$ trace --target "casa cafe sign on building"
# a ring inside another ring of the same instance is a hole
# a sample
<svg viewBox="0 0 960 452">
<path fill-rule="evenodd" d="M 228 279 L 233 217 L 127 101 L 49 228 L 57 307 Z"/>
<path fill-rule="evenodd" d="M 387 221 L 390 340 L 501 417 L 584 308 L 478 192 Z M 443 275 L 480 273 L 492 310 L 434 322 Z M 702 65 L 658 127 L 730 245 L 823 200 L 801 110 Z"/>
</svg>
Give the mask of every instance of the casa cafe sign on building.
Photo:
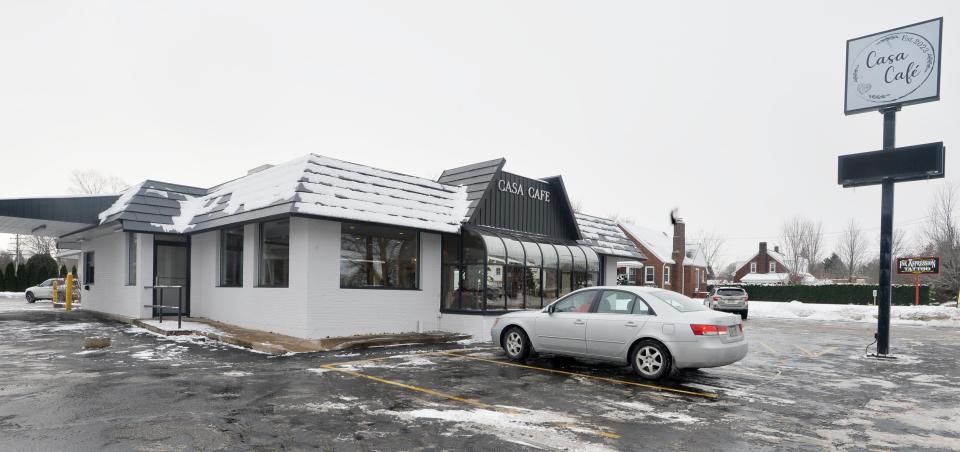
<svg viewBox="0 0 960 452">
<path fill-rule="evenodd" d="M 508 193 L 521 196 L 526 196 L 532 199 L 549 203 L 550 201 L 550 193 L 548 190 L 542 189 L 532 186 L 527 186 L 526 190 L 522 183 L 516 182 L 511 182 L 500 178 L 497 183 L 498 190 Z"/>
<path fill-rule="evenodd" d="M 939 100 L 942 26 L 942 18 L 931 20 L 847 41 L 846 82 L 845 113 L 850 114 L 876 110 L 889 106 L 913 104 Z"/>
</svg>

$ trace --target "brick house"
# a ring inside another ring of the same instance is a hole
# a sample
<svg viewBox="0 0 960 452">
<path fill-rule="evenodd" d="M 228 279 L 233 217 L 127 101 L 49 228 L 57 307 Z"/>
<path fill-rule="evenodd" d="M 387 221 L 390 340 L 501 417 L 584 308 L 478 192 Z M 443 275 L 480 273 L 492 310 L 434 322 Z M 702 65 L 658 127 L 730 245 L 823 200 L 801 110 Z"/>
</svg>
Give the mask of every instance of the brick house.
<svg viewBox="0 0 960 452">
<path fill-rule="evenodd" d="M 800 272 L 800 281 L 791 281 L 791 269 L 794 263 L 780 252 L 779 246 L 774 246 L 772 250 L 768 249 L 767 242 L 760 242 L 758 252 L 750 258 L 739 263 L 734 274 L 734 283 L 759 284 L 787 284 L 793 282 L 806 282 L 814 277 L 806 272 Z M 801 266 L 805 265 L 801 261 Z"/>
<path fill-rule="evenodd" d="M 626 234 L 647 257 L 645 262 L 618 262 L 618 273 L 624 275 L 625 284 L 652 286 L 668 289 L 692 297 L 703 297 L 707 290 L 707 281 L 708 269 L 700 244 L 686 244 L 685 225 L 682 219 L 675 219 L 672 236 L 665 232 L 647 228 L 633 224 L 619 224 Z"/>
</svg>

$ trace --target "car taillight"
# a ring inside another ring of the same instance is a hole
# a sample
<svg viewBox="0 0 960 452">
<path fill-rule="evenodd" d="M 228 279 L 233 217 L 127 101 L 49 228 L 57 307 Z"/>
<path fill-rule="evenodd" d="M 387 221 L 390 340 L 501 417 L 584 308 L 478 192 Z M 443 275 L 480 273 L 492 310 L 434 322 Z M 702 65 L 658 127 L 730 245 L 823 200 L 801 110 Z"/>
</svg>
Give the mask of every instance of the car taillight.
<svg viewBox="0 0 960 452">
<path fill-rule="evenodd" d="M 724 335 L 728 334 L 728 327 L 724 326 L 715 325 L 697 324 L 689 324 L 692 330 L 694 335 L 703 336 L 711 336 Z"/>
<path fill-rule="evenodd" d="M 713 295 L 712 300 L 716 301 L 720 300 L 720 297 L 718 296 L 714 296 Z"/>
<path fill-rule="evenodd" d="M 738 327 L 741 332 L 743 331 L 743 324 L 741 323 L 742 324 L 738 324 Z"/>
</svg>

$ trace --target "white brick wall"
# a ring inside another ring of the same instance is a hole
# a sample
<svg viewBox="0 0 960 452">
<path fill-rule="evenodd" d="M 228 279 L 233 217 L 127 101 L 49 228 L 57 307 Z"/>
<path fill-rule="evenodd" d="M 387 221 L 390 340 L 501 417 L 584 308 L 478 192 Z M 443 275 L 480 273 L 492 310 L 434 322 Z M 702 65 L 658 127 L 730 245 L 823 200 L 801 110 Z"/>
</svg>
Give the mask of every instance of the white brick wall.
<svg viewBox="0 0 960 452">
<path fill-rule="evenodd" d="M 126 232 L 116 231 L 84 242 L 81 246 L 83 253 L 94 252 L 95 270 L 94 274 L 95 282 L 89 285 L 90 290 L 84 290 L 85 259 L 81 257 L 78 267 L 78 273 L 81 281 L 82 305 L 84 309 L 134 318 L 150 317 L 150 309 L 142 306 L 152 304 L 152 292 L 142 287 L 152 284 L 153 264 L 153 236 L 149 234 L 138 234 L 137 286 L 126 286 Z"/>
<path fill-rule="evenodd" d="M 243 270 L 243 287 L 218 287 L 218 231 L 203 232 L 192 236 L 191 266 L 191 315 L 254 329 L 301 337 L 305 337 L 306 313 L 307 260 L 306 229 L 308 220 L 301 218 L 290 218 L 290 269 L 289 288 L 264 288 L 256 287 L 258 279 L 256 269 L 257 224 L 247 224 L 244 229 Z"/>
</svg>

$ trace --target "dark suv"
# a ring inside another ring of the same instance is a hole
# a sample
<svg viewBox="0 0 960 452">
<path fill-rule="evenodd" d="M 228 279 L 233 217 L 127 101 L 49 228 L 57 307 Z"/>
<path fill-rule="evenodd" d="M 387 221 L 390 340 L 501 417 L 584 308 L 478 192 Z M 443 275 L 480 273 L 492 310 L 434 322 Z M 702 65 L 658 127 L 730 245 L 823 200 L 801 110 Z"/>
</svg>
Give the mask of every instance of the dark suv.
<svg viewBox="0 0 960 452">
<path fill-rule="evenodd" d="M 722 286 L 720 287 L 715 287 L 710 290 L 705 298 L 705 304 L 710 308 L 714 310 L 726 312 L 739 313 L 743 319 L 747 319 L 748 315 L 748 293 L 742 288 L 733 286 L 727 287 Z"/>
</svg>

